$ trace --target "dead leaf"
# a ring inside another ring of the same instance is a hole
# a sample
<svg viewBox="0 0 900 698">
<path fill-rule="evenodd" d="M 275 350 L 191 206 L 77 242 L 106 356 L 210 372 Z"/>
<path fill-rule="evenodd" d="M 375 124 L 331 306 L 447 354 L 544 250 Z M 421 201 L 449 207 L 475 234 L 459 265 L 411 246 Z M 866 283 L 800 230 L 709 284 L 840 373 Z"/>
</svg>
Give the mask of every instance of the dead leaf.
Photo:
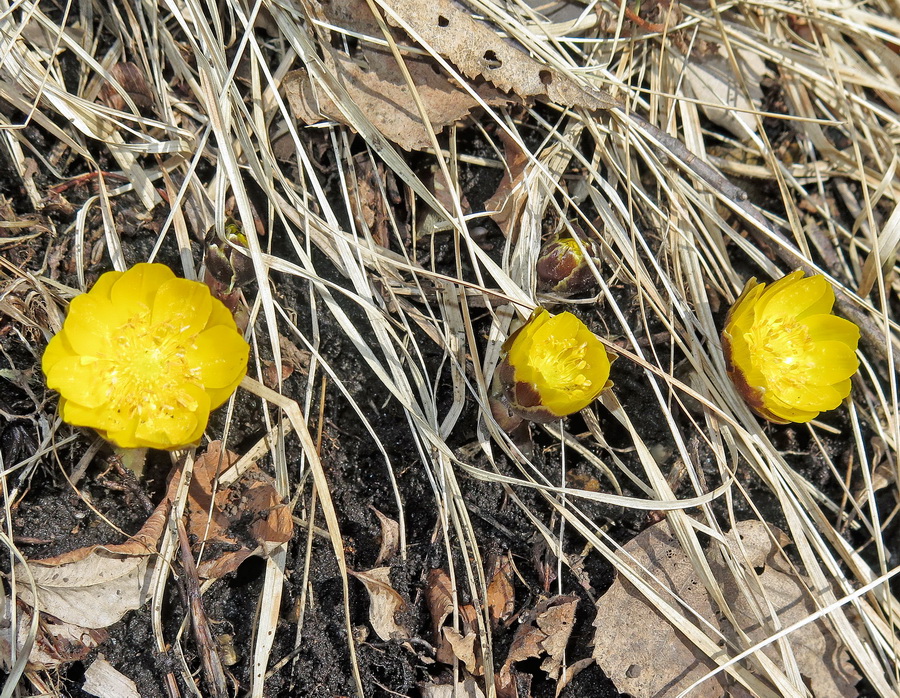
<svg viewBox="0 0 900 698">
<path fill-rule="evenodd" d="M 527 659 L 545 657 L 540 667 L 553 679 L 559 678 L 565 649 L 572 631 L 578 598 L 574 596 L 555 596 L 542 602 L 533 610 L 531 622 L 520 625 L 516 632 L 506 660 L 498 673 L 497 682 L 498 695 L 515 697 L 516 677 L 513 671 L 513 664 Z"/>
<path fill-rule="evenodd" d="M 522 188 L 523 181 L 527 171 L 527 166 L 530 161 L 528 155 L 506 132 L 501 130 L 499 136 L 504 146 L 504 157 L 505 169 L 504 174 L 494 193 L 485 203 L 485 210 L 492 211 L 489 215 L 498 225 L 506 237 L 510 237 L 518 221 L 525 204 L 524 196 L 514 194 Z"/>
<path fill-rule="evenodd" d="M 400 538 L 400 527 L 398 522 L 388 517 L 383 514 L 373 506 L 370 506 L 379 521 L 381 529 L 381 539 L 379 551 L 375 564 L 376 567 L 391 560 L 397 552 L 399 548 Z"/>
<path fill-rule="evenodd" d="M 88 694 L 102 698 L 141 698 L 135 682 L 120 672 L 114 667 L 100 654 L 96 660 L 85 670 L 85 679 L 82 689 Z"/>
<path fill-rule="evenodd" d="M 238 455 L 227 450 L 223 453 L 220 441 L 214 441 L 195 461 L 188 499 L 188 531 L 197 541 L 196 550 L 205 543 L 204 553 L 198 568 L 200 576 L 209 579 L 217 579 L 237 569 L 244 560 L 251 556 L 268 556 L 277 547 L 290 540 L 293 532 L 293 523 L 290 507 L 283 503 L 274 486 L 274 481 L 254 464 L 247 468 L 239 480 L 227 487 L 217 487 L 217 477 L 240 459 Z"/>
<path fill-rule="evenodd" d="M 717 666 L 646 601 L 633 585 L 620 576 L 597 603 L 593 657 L 619 690 L 639 698 L 674 696 Z M 633 568 L 640 565 L 657 578 L 667 582 L 667 587 L 675 591 L 687 607 L 691 608 L 714 627 L 718 627 L 715 610 L 703 585 L 696 577 L 693 567 L 666 523 L 666 520 L 646 529 L 624 546 L 623 561 L 629 555 L 634 558 Z M 718 698 L 724 695 L 726 678 L 719 674 L 713 679 L 705 681 L 691 692 L 692 698 Z M 669 592 L 643 573 L 642 579 L 666 598 Z"/>
<path fill-rule="evenodd" d="M 36 636 L 30 651 L 27 666 L 28 670 L 50 670 L 70 662 L 82 660 L 89 655 L 92 650 L 107 639 L 109 633 L 104 629 L 90 629 L 70 624 L 42 613 Z M 0 590 L 0 603 L 2 607 L 0 618 L 0 661 L 5 670 L 9 670 L 13 639 L 10 601 L 4 591 Z M 30 630 L 34 610 L 19 601 L 17 609 L 15 638 L 17 654 L 21 654 Z"/>
<path fill-rule="evenodd" d="M 324 49 L 330 49 L 324 60 L 331 71 L 339 77 L 349 96 L 385 137 L 409 151 L 431 146 L 431 140 L 423 123 L 414 99 L 392 54 L 388 49 L 361 42 L 357 51 L 351 56 L 320 42 Z M 466 117 L 479 104 L 470 94 L 449 80 L 428 57 L 407 55 L 403 57 L 435 133 L 439 133 L 444 127 Z M 297 70 L 284 77 L 285 91 L 295 117 L 308 124 L 330 119 L 349 125 L 341 109 L 311 80 L 306 70 Z M 344 0 L 338 3 L 316 2 L 310 4 L 320 19 L 355 33 L 373 36 L 381 34 L 365 0 Z M 509 104 L 510 99 L 487 84 L 475 88 L 480 97 L 489 105 Z"/>
<path fill-rule="evenodd" d="M 619 578 L 597 604 L 594 657 L 619 690 L 640 698 L 675 696 L 717 666 L 645 601 L 629 582 Z M 743 569 L 754 570 L 762 590 L 748 599 L 733 577 L 720 549 L 709 552 L 710 567 L 750 643 L 761 641 L 777 630 L 773 624 L 761 626 L 754 610 L 767 608 L 767 601 L 774 606 L 781 629 L 809 616 L 817 609 L 804 584 L 772 541 L 785 545 L 791 542 L 781 530 L 758 521 L 739 522 L 727 537 L 733 558 L 744 562 Z M 671 589 L 684 604 L 740 646 L 735 630 L 719 618 L 706 591 L 695 575 L 693 567 L 664 521 L 647 529 L 623 547 L 654 577 L 666 581 L 666 590 L 644 574 L 643 580 L 667 597 Z M 856 696 L 855 684 L 860 678 L 849 662 L 847 653 L 822 621 L 804 626 L 787 637 L 802 674 L 816 698 Z M 692 698 L 748 695 L 741 686 L 730 685 L 727 676 L 720 674 L 692 690 Z M 764 651 L 775 664 L 781 664 L 778 647 L 768 646 Z M 736 543 L 739 535 L 743 550 Z"/>
<path fill-rule="evenodd" d="M 463 634 L 450 627 L 445 627 L 442 629 L 444 636 L 452 649 L 454 656 L 463 663 L 467 671 L 474 676 L 478 676 L 483 674 L 483 668 L 479 667 L 479 661 L 476 650 L 478 643 L 478 637 L 476 633 L 470 632 Z"/>
<path fill-rule="evenodd" d="M 390 7 L 424 42 L 455 64 L 458 69 L 470 79 L 482 78 L 504 92 L 513 93 L 523 98 L 540 98 L 569 107 L 582 107 L 590 111 L 617 107 L 617 102 L 608 94 L 579 84 L 550 67 L 533 59 L 517 46 L 503 38 L 498 31 L 487 24 L 473 18 L 471 11 L 450 0 L 434 0 L 424 3 L 419 0 L 391 0 Z M 387 21 L 396 26 L 401 26 L 399 22 L 388 14 Z"/>
<path fill-rule="evenodd" d="M 714 53 L 700 60 L 692 57 L 684 63 L 684 83 L 688 94 L 701 102 L 700 107 L 708 119 L 744 141 L 757 131 L 757 119 L 751 111 L 761 109 L 762 97 L 761 79 L 768 72 L 763 59 L 758 53 L 736 48 L 734 52 L 740 68 L 740 80 L 736 77 L 729 59 L 720 52 Z"/>
<path fill-rule="evenodd" d="M 490 619 L 494 628 L 504 622 L 513 614 L 515 607 L 515 593 L 512 581 L 512 568 L 508 555 L 501 555 L 496 560 L 495 569 L 491 575 L 487 591 L 487 601 Z"/>
<path fill-rule="evenodd" d="M 810 582 L 794 573 L 788 561 L 772 540 L 782 545 L 791 541 L 779 528 L 757 521 L 739 522 L 727 537 L 735 559 L 744 559 L 737 540 L 745 552 L 748 565 L 755 573 L 762 591 L 752 591 L 753 599 L 741 593 L 734 577 L 718 550 L 710 554 L 711 567 L 743 630 L 753 643 L 760 642 L 778 630 L 799 622 L 819 609 L 808 591 Z M 848 653 L 823 621 L 803 625 L 786 637 L 805 683 L 816 698 L 846 698 L 859 695 L 854 685 L 862 678 L 849 661 Z M 762 650 L 776 665 L 782 665 L 779 648 L 773 643 Z M 773 605 L 778 625 L 770 623 L 771 617 L 765 617 L 761 625 L 758 613 L 767 609 L 767 602 Z M 741 686 L 731 692 L 737 696 L 748 695 Z M 737 635 L 727 629 L 726 634 L 734 641 Z"/>
<path fill-rule="evenodd" d="M 148 564 L 151 554 L 155 552 L 168 515 L 170 499 L 167 495 L 135 536 L 124 543 L 104 546 L 97 545 L 84 547 L 51 558 L 29 561 L 28 565 L 37 585 L 37 600 L 40 610 L 68 623 L 85 628 L 103 628 L 116 622 L 127 612 L 140 607 L 147 598 Z M 17 587 L 17 594 L 22 601 L 33 607 L 36 601 L 29 585 L 23 583 Z M 17 566 L 20 580 L 27 578 L 20 562 Z M 170 483 L 168 493 L 172 492 L 178 481 L 176 476 Z"/>
<path fill-rule="evenodd" d="M 484 694 L 474 679 L 470 678 L 466 678 L 463 682 L 455 686 L 452 684 L 418 684 L 422 698 L 484 698 Z"/>
<path fill-rule="evenodd" d="M 448 617 L 453 611 L 454 605 L 450 578 L 443 569 L 436 568 L 429 571 L 425 590 L 426 603 L 432 620 L 432 635 L 435 643 L 439 643 L 442 638 L 441 628 Z"/>
<path fill-rule="evenodd" d="M 389 641 L 409 638 L 410 634 L 407 628 L 397 622 L 396 618 L 398 613 L 405 613 L 409 610 L 407 604 L 403 597 L 392 587 L 389 577 L 390 567 L 382 567 L 363 572 L 350 572 L 350 574 L 361 581 L 365 586 L 370 598 L 370 605 L 369 618 L 374 631 L 383 641 Z"/>
</svg>

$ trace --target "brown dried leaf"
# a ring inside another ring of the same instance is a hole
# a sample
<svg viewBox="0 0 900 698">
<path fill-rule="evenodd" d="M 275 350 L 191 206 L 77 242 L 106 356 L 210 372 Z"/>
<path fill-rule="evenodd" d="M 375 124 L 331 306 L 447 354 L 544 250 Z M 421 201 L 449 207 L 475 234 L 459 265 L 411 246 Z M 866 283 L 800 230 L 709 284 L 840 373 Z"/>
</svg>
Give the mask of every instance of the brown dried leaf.
<svg viewBox="0 0 900 698">
<path fill-rule="evenodd" d="M 506 660 L 498 675 L 498 693 L 505 696 L 515 696 L 516 677 L 513 671 L 513 664 L 523 660 L 547 656 L 540 667 L 554 679 L 558 678 L 565 648 L 572 630 L 578 598 L 573 596 L 556 596 L 542 602 L 533 610 L 533 618 L 531 622 L 520 625 L 516 632 Z"/>
<path fill-rule="evenodd" d="M 470 79 L 482 78 L 503 91 L 514 93 L 524 99 L 536 97 L 569 107 L 582 107 L 590 110 L 609 109 L 617 106 L 617 101 L 604 92 L 579 85 L 561 73 L 533 59 L 519 47 L 507 41 L 491 26 L 473 18 L 471 12 L 451 0 L 434 0 L 424 3 L 419 0 L 390 0 L 390 6 L 410 29 L 435 50 L 453 63 Z M 388 14 L 390 24 L 401 25 Z"/>
<path fill-rule="evenodd" d="M 435 643 L 440 643 L 442 639 L 441 628 L 449 615 L 453 612 L 454 604 L 450 578 L 443 569 L 436 568 L 429 571 L 425 591 L 426 602 L 432 619 L 432 632 Z"/>
<path fill-rule="evenodd" d="M 36 637 L 29 654 L 27 666 L 28 670 L 50 670 L 67 663 L 84 659 L 95 648 L 107 639 L 109 633 L 104 629 L 90 629 L 67 623 L 42 613 Z M 0 616 L 0 664 L 6 670 L 10 669 L 9 660 L 11 653 L 12 634 L 10 599 L 0 590 L 0 605 L 2 609 Z M 16 617 L 16 633 L 17 654 L 21 654 L 30 630 L 32 619 L 33 609 L 19 602 Z"/>
<path fill-rule="evenodd" d="M 504 160 L 506 167 L 503 177 L 494 193 L 485 203 L 485 210 L 494 212 L 489 215 L 498 225 L 508 238 L 515 228 L 525 204 L 525 197 L 521 194 L 517 196 L 516 192 L 522 188 L 522 183 L 526 173 L 529 157 L 511 137 L 501 130 L 499 134 L 504 146 Z"/>
<path fill-rule="evenodd" d="M 620 690 L 640 698 L 675 696 L 717 666 L 671 625 L 627 582 L 619 578 L 597 604 L 594 658 Z M 777 630 L 773 624 L 760 624 L 756 612 L 771 603 L 778 617 L 778 628 L 786 627 L 807 617 L 817 609 L 806 586 L 774 544 L 785 545 L 791 542 L 782 531 L 758 521 L 739 522 L 727 538 L 734 558 L 745 562 L 744 568 L 755 570 L 762 591 L 748 591 L 748 584 L 737 584 L 719 549 L 709 553 L 710 566 L 736 618 L 752 644 L 763 640 Z M 707 592 L 695 576 L 692 565 L 664 521 L 645 530 L 625 546 L 625 550 L 658 579 L 667 580 L 667 586 L 685 604 L 739 645 L 736 631 L 718 618 Z M 855 684 L 860 678 L 848 661 L 847 653 L 822 621 L 804 626 L 786 637 L 805 680 L 816 697 L 856 696 Z M 691 696 L 749 695 L 741 686 L 729 686 L 727 677 L 720 674 L 692 690 Z M 774 663 L 781 665 L 779 648 L 769 645 L 764 651 Z M 669 593 L 645 575 L 644 580 L 665 596 Z M 736 544 L 739 535 L 742 549 Z"/>
<path fill-rule="evenodd" d="M 626 580 L 619 576 L 597 604 L 593 655 L 599 665 L 621 691 L 639 698 L 674 696 L 715 667 L 714 663 L 675 628 Z M 666 580 L 668 587 L 676 592 L 683 602 L 713 626 L 718 627 L 715 611 L 706 590 L 696 577 L 692 566 L 676 538 L 671 535 L 667 522 L 663 521 L 646 529 L 624 546 L 624 551 L 658 579 Z M 692 691 L 692 698 L 718 698 L 724 695 L 726 678 L 721 675 L 706 681 Z M 669 594 L 648 576 L 642 574 L 643 580 L 665 597 Z"/>
<path fill-rule="evenodd" d="M 379 521 L 381 529 L 381 539 L 379 551 L 375 564 L 377 566 L 392 559 L 399 549 L 400 537 L 400 527 L 398 522 L 386 516 L 373 506 L 370 507 L 375 514 Z"/>
<path fill-rule="evenodd" d="M 100 654 L 96 660 L 85 670 L 85 679 L 82 689 L 88 694 L 102 698 L 141 698 L 135 682 L 120 672 L 114 667 Z"/>
<path fill-rule="evenodd" d="M 235 570 L 248 557 L 256 555 L 266 557 L 276 547 L 290 540 L 293 532 L 293 522 L 289 506 L 282 503 L 272 480 L 253 463 L 239 480 L 228 487 L 217 487 L 216 479 L 239 459 L 238 455 L 227 450 L 223 452 L 219 441 L 215 441 L 196 459 L 188 497 L 188 532 L 197 540 L 196 551 L 203 542 L 207 544 L 197 572 L 206 579 L 216 579 Z"/>
<path fill-rule="evenodd" d="M 445 639 L 452 649 L 453 655 L 464 664 L 469 673 L 475 676 L 483 675 L 483 667 L 480 666 L 480 653 L 476 651 L 478 644 L 478 638 L 476 632 L 470 632 L 463 634 L 450 627 L 443 627 L 443 632 Z"/>
<path fill-rule="evenodd" d="M 349 96 L 386 138 L 409 150 L 429 147 L 431 142 L 413 97 L 390 50 L 363 42 L 352 57 L 323 42 L 323 49 L 330 51 L 324 58 L 331 70 L 339 77 Z M 437 134 L 446 126 L 466 117 L 478 102 L 437 70 L 436 64 L 428 57 L 406 55 L 404 59 L 432 127 Z M 294 116 L 310 125 L 329 118 L 347 124 L 343 111 L 311 79 L 304 69 L 287 74 L 284 81 L 285 89 Z M 324 21 L 360 34 L 377 36 L 381 33 L 365 0 L 344 0 L 338 3 L 326 2 L 312 2 L 313 11 Z M 475 88 L 480 97 L 490 105 L 507 104 L 512 100 L 489 85 L 480 85 Z"/>
<path fill-rule="evenodd" d="M 754 598 L 750 599 L 739 591 L 738 585 L 718 551 L 711 553 L 710 564 L 726 598 L 732 601 L 731 606 L 737 620 L 752 643 L 760 642 L 781 628 L 793 625 L 814 613 L 818 608 L 808 591 L 810 581 L 796 576 L 789 563 L 773 542 L 773 538 L 782 546 L 790 541 L 780 529 L 758 521 L 740 521 L 727 537 L 736 558 L 741 559 L 737 537 L 747 555 L 747 563 L 756 573 L 763 592 L 752 591 Z M 805 683 L 816 698 L 847 698 L 858 695 L 855 685 L 862 678 L 849 661 L 848 653 L 822 620 L 802 626 L 786 637 Z M 778 625 L 767 622 L 761 625 L 758 613 L 766 611 L 768 602 L 774 607 Z M 782 665 L 780 651 L 776 645 L 770 644 L 763 651 L 775 664 Z M 740 686 L 734 695 L 748 695 Z M 726 634 L 736 641 L 735 633 L 727 629 Z"/>
<path fill-rule="evenodd" d="M 350 574 L 360 580 L 365 586 L 370 598 L 370 605 L 369 618 L 374 631 L 383 641 L 387 641 L 410 638 L 410 634 L 407 628 L 397 622 L 396 617 L 398 613 L 405 613 L 408 609 L 407 603 L 403 598 L 392 586 L 389 579 L 390 567 L 382 567 L 363 572 L 350 572 Z"/>
<path fill-rule="evenodd" d="M 496 568 L 491 576 L 487 591 L 487 601 L 490 619 L 492 624 L 495 628 L 511 616 L 515 608 L 515 593 L 512 581 L 512 568 L 508 555 L 501 555 L 496 561 Z"/>
</svg>

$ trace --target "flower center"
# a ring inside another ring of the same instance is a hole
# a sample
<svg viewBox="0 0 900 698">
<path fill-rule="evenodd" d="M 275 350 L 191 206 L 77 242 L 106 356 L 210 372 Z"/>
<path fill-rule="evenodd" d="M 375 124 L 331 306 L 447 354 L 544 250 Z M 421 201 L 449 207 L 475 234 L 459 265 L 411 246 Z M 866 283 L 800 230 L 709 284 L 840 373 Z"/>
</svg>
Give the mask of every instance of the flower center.
<svg viewBox="0 0 900 698">
<path fill-rule="evenodd" d="M 109 401 L 127 418 L 160 412 L 171 413 L 181 409 L 196 410 L 197 403 L 184 388 L 188 383 L 202 387 L 198 374 L 189 367 L 186 357 L 187 350 L 193 345 L 195 335 L 189 335 L 168 323 L 151 324 L 149 313 L 134 315 L 111 339 L 109 355 L 97 357 L 109 361 L 113 367 L 110 372 Z"/>
<path fill-rule="evenodd" d="M 757 360 L 757 365 L 767 382 L 769 389 L 780 391 L 806 384 L 811 366 L 809 360 L 813 342 L 807 327 L 803 324 L 789 318 L 775 318 L 762 323 L 756 323 L 745 336 L 752 354 Z"/>
<path fill-rule="evenodd" d="M 532 366 L 539 372 L 549 387 L 576 395 L 587 392 L 591 386 L 591 381 L 584 374 L 584 370 L 587 366 L 585 359 L 587 344 L 583 342 L 578 342 L 573 338 L 559 338 L 551 336 L 544 340 L 534 343 L 530 358 Z"/>
</svg>

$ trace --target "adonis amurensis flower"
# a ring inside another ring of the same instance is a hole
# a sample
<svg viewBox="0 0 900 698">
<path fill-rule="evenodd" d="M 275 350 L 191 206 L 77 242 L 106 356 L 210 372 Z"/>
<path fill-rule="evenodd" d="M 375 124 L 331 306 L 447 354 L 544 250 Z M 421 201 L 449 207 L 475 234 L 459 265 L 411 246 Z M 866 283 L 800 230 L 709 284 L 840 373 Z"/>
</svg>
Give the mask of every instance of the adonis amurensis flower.
<svg viewBox="0 0 900 698">
<path fill-rule="evenodd" d="M 507 354 L 496 371 L 503 398 L 512 412 L 519 417 L 537 422 L 552 422 L 587 407 L 608 385 L 612 355 L 608 354 L 603 344 L 577 317 L 567 312 L 552 317 L 544 308 L 537 308 L 527 322 L 504 343 L 503 348 Z"/>
<path fill-rule="evenodd" d="M 580 242 L 571 237 L 561 237 L 548 242 L 542 247 L 536 265 L 539 290 L 552 292 L 560 295 L 567 296 L 585 292 L 597 285 L 587 257 L 591 258 L 595 266 L 600 266 L 600 246 L 594 241 L 582 237 Z"/>
<path fill-rule="evenodd" d="M 805 277 L 802 271 L 796 271 L 769 285 L 751 279 L 728 314 L 722 340 L 729 375 L 740 394 L 755 412 L 766 419 L 777 423 L 806 422 L 816 417 L 820 412 L 837 408 L 850 393 L 852 376 L 858 369 L 856 350 L 860 335 L 858 327 L 854 323 L 833 315 L 834 293 L 828 281 L 820 275 Z"/>
<path fill-rule="evenodd" d="M 210 411 L 228 400 L 245 374 L 250 348 L 237 329 L 231 314 L 203 283 L 177 278 L 169 268 L 161 264 L 138 264 L 126 272 L 105 272 L 90 291 L 73 299 L 62 330 L 52 338 L 43 355 L 42 366 L 49 387 L 60 392 L 60 413 L 65 421 L 74 425 L 92 427 L 119 447 L 171 449 L 198 442 L 207 424 Z"/>
</svg>

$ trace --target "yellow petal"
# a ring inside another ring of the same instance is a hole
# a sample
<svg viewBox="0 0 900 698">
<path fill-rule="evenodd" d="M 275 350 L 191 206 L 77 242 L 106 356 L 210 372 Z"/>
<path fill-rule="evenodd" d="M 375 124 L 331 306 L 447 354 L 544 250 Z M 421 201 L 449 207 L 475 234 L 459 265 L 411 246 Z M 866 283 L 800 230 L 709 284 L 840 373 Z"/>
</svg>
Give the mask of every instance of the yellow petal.
<svg viewBox="0 0 900 698">
<path fill-rule="evenodd" d="M 45 350 L 42 357 L 42 370 L 46 376 L 54 366 L 63 358 L 75 356 L 76 354 L 68 340 L 65 330 L 52 337 Z"/>
<path fill-rule="evenodd" d="M 211 300 L 211 309 L 210 316 L 205 327 L 207 329 L 218 326 L 224 326 L 236 331 L 237 327 L 232 312 L 218 299 L 214 297 Z"/>
<path fill-rule="evenodd" d="M 858 344 L 860 336 L 859 327 L 850 321 L 828 314 L 818 314 L 807 317 L 804 321 L 813 341 L 833 341 L 840 342 L 855 350 Z"/>
<path fill-rule="evenodd" d="M 92 408 L 69 401 L 60 400 L 61 413 L 65 421 L 73 425 L 89 427 L 105 432 L 107 439 L 109 433 L 115 433 L 121 435 L 116 439 L 109 439 L 123 447 L 130 448 L 138 445 L 134 440 L 133 436 L 137 423 L 137 419 L 123 413 L 110 405 L 105 405 L 98 408 Z"/>
<path fill-rule="evenodd" d="M 534 311 L 529 319 L 512 338 L 512 341 L 508 347 L 508 356 L 509 362 L 517 371 L 528 363 L 528 358 L 535 332 L 546 324 L 550 319 L 549 313 L 545 309 L 538 307 Z"/>
<path fill-rule="evenodd" d="M 812 386 L 821 386 L 832 385 L 846 380 L 858 371 L 859 362 L 854 351 L 846 343 L 835 341 L 814 342 L 808 356 L 811 368 L 807 379 Z"/>
<path fill-rule="evenodd" d="M 135 431 L 135 438 L 143 446 L 162 449 L 171 449 L 186 446 L 198 440 L 206 426 L 209 414 L 209 399 L 205 392 L 195 386 L 187 384 L 183 387 L 190 395 L 191 400 L 196 406 L 195 411 L 184 408 L 160 409 L 143 416 Z"/>
<path fill-rule="evenodd" d="M 153 306 L 153 299 L 162 285 L 176 277 L 170 268 L 162 264 L 138 263 L 122 275 L 113 285 L 110 292 L 110 300 L 129 314 L 149 311 Z"/>
<path fill-rule="evenodd" d="M 751 278 L 746 284 L 740 295 L 730 310 L 726 319 L 726 329 L 738 328 L 733 330 L 733 334 L 745 332 L 749 327 L 752 321 L 754 308 L 758 299 L 764 292 L 766 285 L 757 283 L 755 278 Z"/>
<path fill-rule="evenodd" d="M 124 272 L 112 271 L 101 275 L 89 291 L 90 294 L 96 298 L 100 298 L 104 300 L 111 300 L 111 290 L 113 286 L 124 274 Z"/>
<path fill-rule="evenodd" d="M 572 314 L 568 312 L 563 312 L 553 317 L 534 332 L 534 341 L 537 343 L 545 341 L 551 337 L 555 337 L 565 339 L 577 337 L 580 330 L 584 329 L 589 333 L 582 321 Z"/>
<path fill-rule="evenodd" d="M 809 410 L 792 407 L 777 398 L 767 397 L 765 401 L 765 407 L 776 417 L 786 422 L 804 423 L 813 419 L 818 416 L 820 410 Z M 765 414 L 763 416 L 770 419 L 770 416 Z"/>
<path fill-rule="evenodd" d="M 64 330 L 70 345 L 76 354 L 83 356 L 98 356 L 115 352 L 111 340 L 128 319 L 127 314 L 119 307 L 100 296 L 96 297 L 89 293 L 78 296 L 72 300 L 67 318 L 64 324 Z"/>
<path fill-rule="evenodd" d="M 808 384 L 800 383 L 784 387 L 778 391 L 774 398 L 790 407 L 802 410 L 808 410 L 825 411 L 833 409 L 840 405 L 844 396 L 840 395 L 834 387 L 830 385 L 819 386 Z"/>
<path fill-rule="evenodd" d="M 107 403 L 113 392 L 113 388 L 110 379 L 112 368 L 108 361 L 95 361 L 85 364 L 80 356 L 67 356 L 55 363 L 47 375 L 47 383 L 48 387 L 61 393 L 67 400 L 89 408 L 97 408 Z"/>
<path fill-rule="evenodd" d="M 797 317 L 806 314 L 829 313 L 834 303 L 834 296 L 831 286 L 823 276 L 818 275 L 806 278 L 792 279 L 782 286 L 777 282 L 773 284 L 760 302 L 756 315 L 758 319 L 764 317 Z M 789 276 L 793 278 L 797 271 Z"/>
<path fill-rule="evenodd" d="M 246 372 L 249 350 L 247 342 L 234 330 L 222 325 L 202 331 L 196 339 L 195 343 L 186 353 L 185 357 L 188 365 L 195 369 L 199 369 L 199 380 L 207 388 L 215 389 L 224 387 L 240 380 Z"/>
<path fill-rule="evenodd" d="M 212 306 L 212 298 L 208 287 L 202 283 L 179 278 L 174 278 L 161 285 L 153 301 L 152 320 L 154 324 L 168 323 L 177 331 L 193 335 L 202 331 L 210 317 Z"/>
</svg>

